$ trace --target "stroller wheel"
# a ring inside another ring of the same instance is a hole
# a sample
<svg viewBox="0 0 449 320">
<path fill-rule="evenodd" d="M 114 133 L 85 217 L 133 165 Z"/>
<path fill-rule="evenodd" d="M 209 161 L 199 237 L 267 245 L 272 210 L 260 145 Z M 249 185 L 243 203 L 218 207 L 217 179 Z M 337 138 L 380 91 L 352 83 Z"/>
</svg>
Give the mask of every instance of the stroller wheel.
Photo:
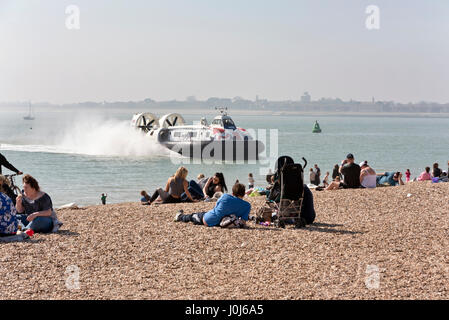
<svg viewBox="0 0 449 320">
<path fill-rule="evenodd" d="M 296 219 L 295 223 L 295 227 L 298 228 L 302 228 L 306 226 L 306 222 L 304 218 L 299 218 L 301 219 Z"/>
<path fill-rule="evenodd" d="M 279 219 L 278 218 L 275 222 L 275 225 L 276 227 L 285 228 L 285 222 Z"/>
</svg>

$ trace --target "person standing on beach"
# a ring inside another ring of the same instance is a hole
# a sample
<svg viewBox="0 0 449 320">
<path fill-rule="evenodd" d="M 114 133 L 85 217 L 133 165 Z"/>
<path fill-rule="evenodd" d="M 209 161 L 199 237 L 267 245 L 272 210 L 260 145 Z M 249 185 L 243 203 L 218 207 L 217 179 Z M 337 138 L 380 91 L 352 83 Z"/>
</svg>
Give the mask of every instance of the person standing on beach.
<svg viewBox="0 0 449 320">
<path fill-rule="evenodd" d="M 103 192 L 101 196 L 101 201 L 103 205 L 107 205 L 106 204 L 107 193 L 106 196 Z"/>
<path fill-rule="evenodd" d="M 315 184 L 316 180 L 316 175 L 313 169 L 314 168 L 310 168 L 310 171 L 309 176 L 310 182 L 311 184 Z"/>
<path fill-rule="evenodd" d="M 251 173 L 249 173 L 248 180 L 248 188 L 250 189 L 254 188 L 254 185 L 255 181 L 253 177 L 253 174 Z"/>
<path fill-rule="evenodd" d="M 315 180 L 314 184 L 318 186 L 319 185 L 321 180 L 320 177 L 321 173 L 320 169 L 317 164 L 314 165 L 315 171 Z"/>
<path fill-rule="evenodd" d="M 411 173 L 409 169 L 407 169 L 405 173 L 406 177 L 406 183 L 410 181 Z"/>
<path fill-rule="evenodd" d="M 8 161 L 0 152 L 0 176 L 2 173 L 2 166 L 3 166 L 8 169 L 18 174 L 19 175 L 23 174 L 23 172 L 17 169 L 10 163 Z"/>
</svg>

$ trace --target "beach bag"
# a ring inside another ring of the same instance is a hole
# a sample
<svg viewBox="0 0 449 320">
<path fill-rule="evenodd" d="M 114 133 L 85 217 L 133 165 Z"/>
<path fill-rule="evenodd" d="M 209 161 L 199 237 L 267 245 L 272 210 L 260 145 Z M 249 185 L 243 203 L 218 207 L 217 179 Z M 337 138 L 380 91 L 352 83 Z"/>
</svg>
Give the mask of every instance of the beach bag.
<svg viewBox="0 0 449 320">
<path fill-rule="evenodd" d="M 245 222 L 240 218 L 234 215 L 229 215 L 231 216 L 227 216 L 223 217 L 220 223 L 220 227 L 225 228 L 244 228 L 245 226 Z"/>
</svg>

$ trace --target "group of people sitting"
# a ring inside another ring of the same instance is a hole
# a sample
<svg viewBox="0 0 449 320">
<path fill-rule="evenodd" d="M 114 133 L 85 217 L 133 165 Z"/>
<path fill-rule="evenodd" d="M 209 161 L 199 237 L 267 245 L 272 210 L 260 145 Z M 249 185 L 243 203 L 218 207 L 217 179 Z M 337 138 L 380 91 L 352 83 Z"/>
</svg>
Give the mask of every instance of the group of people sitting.
<svg viewBox="0 0 449 320">
<path fill-rule="evenodd" d="M 23 188 L 22 192 L 16 196 L 12 190 L 9 181 L 1 173 L 1 165 L 20 175 L 23 173 L 10 164 L 3 155 L 0 154 L 0 237 L 15 235 L 20 230 L 25 231 L 30 229 L 35 233 L 43 233 L 56 232 L 63 224 L 58 220 L 55 212 L 53 208 L 52 201 L 49 195 L 41 190 L 38 182 L 35 178 L 28 174 L 24 175 L 22 179 L 23 184 Z"/>
<path fill-rule="evenodd" d="M 188 202 L 209 201 L 216 200 L 217 202 L 213 209 L 207 212 L 200 212 L 189 214 L 185 214 L 181 209 L 175 217 L 175 221 L 191 222 L 211 227 L 219 225 L 223 217 L 228 216 L 232 213 L 235 217 L 240 219 L 243 223 L 248 220 L 251 207 L 249 203 L 243 200 L 245 193 L 245 186 L 237 182 L 232 189 L 232 195 L 227 193 L 228 189 L 222 172 L 215 173 L 212 177 L 207 178 L 202 174 L 198 175 L 197 181 L 191 180 L 187 181 L 188 170 L 184 167 L 179 167 L 174 175 L 168 179 L 164 189 L 160 188 L 156 189 L 150 197 L 146 191 L 141 191 L 141 203 L 144 205 L 151 205 L 159 198 L 161 203 L 175 203 Z"/>
<path fill-rule="evenodd" d="M 434 163 L 432 173 L 430 167 L 426 167 L 424 171 L 418 176 L 420 177 L 415 178 L 414 181 L 426 181 L 430 180 L 434 182 L 448 182 L 449 180 L 448 176 L 449 168 L 449 160 L 448 163 L 448 171 L 441 170 L 438 163 Z M 410 179 L 410 172 L 408 168 L 406 173 L 407 177 L 407 181 L 411 180 Z"/>
<path fill-rule="evenodd" d="M 206 201 L 218 200 L 228 189 L 224 177 L 223 173 L 219 172 L 215 173 L 212 177 L 208 178 L 201 174 L 197 177 L 197 181 L 193 180 L 187 181 L 188 170 L 184 167 L 179 167 L 174 175 L 169 178 L 164 188 L 159 188 L 155 190 L 151 197 L 145 190 L 141 191 L 141 203 L 145 205 L 150 205 L 158 199 L 163 203 L 172 203 Z"/>
<path fill-rule="evenodd" d="M 187 180 L 188 170 L 184 167 L 179 167 L 174 175 L 168 179 L 164 189 L 160 188 L 156 189 L 151 197 L 146 191 L 141 191 L 141 203 L 144 205 L 152 205 L 159 197 L 159 203 L 172 203 L 210 201 L 217 200 L 215 206 L 210 210 L 206 212 L 195 212 L 187 214 L 182 210 L 178 211 L 174 219 L 177 222 L 193 222 L 194 224 L 203 225 L 211 227 L 220 225 L 222 226 L 226 218 L 238 219 L 241 228 L 248 221 L 251 209 L 251 204 L 243 199 L 247 194 L 245 185 L 237 180 L 232 188 L 232 194 L 227 193 L 228 189 L 222 172 L 215 173 L 212 177 L 206 178 L 202 173 L 198 176 L 196 181 L 192 180 Z M 306 223 L 312 223 L 315 217 L 315 212 L 313 208 L 313 195 L 305 185 L 304 202 Z M 271 190 L 275 183 L 273 174 L 266 177 L 269 184 L 266 188 L 266 195 L 268 200 Z M 251 173 L 249 176 L 249 191 L 254 189 L 254 181 Z"/>
<path fill-rule="evenodd" d="M 324 181 L 325 190 L 333 190 L 343 188 L 375 188 L 381 186 L 391 186 L 404 185 L 403 174 L 399 171 L 394 171 L 378 173 L 370 166 L 366 160 L 359 164 L 355 163 L 354 155 L 350 153 L 342 162 L 340 166 L 336 165 L 333 174 L 333 181 L 328 184 Z M 435 162 L 432 174 L 430 172 L 430 167 L 426 167 L 426 170 L 414 181 L 421 181 L 437 179 L 433 182 L 444 182 L 448 181 L 446 172 L 438 168 L 438 164 Z M 411 173 L 408 168 L 405 173 L 406 177 L 406 182 L 409 182 Z"/>
</svg>

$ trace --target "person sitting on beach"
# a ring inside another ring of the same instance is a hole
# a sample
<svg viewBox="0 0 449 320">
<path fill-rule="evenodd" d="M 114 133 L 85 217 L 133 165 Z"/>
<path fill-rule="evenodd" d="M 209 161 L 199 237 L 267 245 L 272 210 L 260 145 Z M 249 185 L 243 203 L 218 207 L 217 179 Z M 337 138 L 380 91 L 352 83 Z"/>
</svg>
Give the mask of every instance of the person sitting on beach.
<svg viewBox="0 0 449 320">
<path fill-rule="evenodd" d="M 165 190 L 161 188 L 157 189 L 153 194 L 148 202 L 149 206 L 160 196 L 162 203 L 178 203 L 183 202 L 181 197 L 184 192 L 187 197 L 186 201 L 193 202 L 197 202 L 192 197 L 188 189 L 189 185 L 186 179 L 188 171 L 185 167 L 179 167 L 176 172 L 174 176 L 169 178 L 166 183 Z"/>
<path fill-rule="evenodd" d="M 329 177 L 329 172 L 326 172 L 325 177 L 323 179 L 323 185 L 326 189 L 329 185 L 328 179 Z"/>
<path fill-rule="evenodd" d="M 421 173 L 417 180 L 418 181 L 423 181 L 432 180 L 432 178 L 430 172 L 430 167 L 426 167 L 424 172 Z"/>
<path fill-rule="evenodd" d="M 449 182 L 448 172 L 447 171 L 443 171 L 441 176 L 440 177 L 439 181 L 442 182 Z"/>
<path fill-rule="evenodd" d="M 190 180 L 188 183 L 188 190 L 191 195 L 192 198 L 196 200 L 203 200 L 205 196 L 204 195 L 203 191 L 199 184 L 195 181 L 194 180 Z M 188 202 L 189 200 L 187 195 L 185 191 L 181 196 L 181 199 Z"/>
<path fill-rule="evenodd" d="M 350 152 L 345 160 L 343 160 L 341 165 L 339 169 L 339 173 L 341 173 L 344 177 L 343 182 L 340 182 L 340 179 L 334 181 L 324 190 L 334 190 L 340 188 L 361 188 L 360 179 L 360 174 L 361 170 L 359 165 L 354 162 L 354 157 Z"/>
<path fill-rule="evenodd" d="M 226 216 L 234 215 L 244 221 L 248 221 L 249 215 L 251 208 L 251 204 L 243 199 L 245 192 L 245 186 L 239 183 L 234 185 L 232 189 L 232 195 L 228 194 L 223 194 L 219 199 L 213 209 L 207 212 L 201 212 L 190 214 L 184 214 L 182 210 L 176 214 L 174 221 L 179 222 L 192 222 L 198 225 L 204 225 L 209 227 L 218 226 L 223 218 Z"/>
<path fill-rule="evenodd" d="M 12 235 L 16 233 L 18 229 L 18 223 L 16 215 L 16 208 L 15 208 L 11 198 L 6 195 L 6 191 L 3 187 L 6 183 L 6 178 L 0 174 L 0 236 L 7 236 Z"/>
<path fill-rule="evenodd" d="M 140 194 L 142 196 L 141 199 L 141 204 L 144 205 L 149 205 L 151 197 L 148 194 L 145 190 L 142 190 Z"/>
<path fill-rule="evenodd" d="M 197 181 L 196 181 L 200 188 L 203 189 L 208 180 L 208 178 L 206 178 L 204 174 L 203 175 L 202 173 L 197 176 Z"/>
<path fill-rule="evenodd" d="M 54 211 L 51 198 L 47 193 L 41 191 L 37 180 L 28 174 L 23 177 L 23 194 L 19 194 L 16 199 L 16 203 L 17 217 L 25 227 L 25 229 L 31 229 L 36 233 L 43 233 L 56 232 L 56 228 L 59 228 L 62 224 L 57 220 L 55 211 Z"/>
<path fill-rule="evenodd" d="M 203 189 L 203 192 L 206 197 L 206 201 L 208 199 L 212 199 L 216 193 L 223 193 L 227 192 L 227 187 L 224 178 L 223 173 L 217 172 L 213 177 L 209 178 L 209 179 Z"/>
<path fill-rule="evenodd" d="M 402 180 L 402 173 L 400 172 L 386 172 L 378 174 L 377 173 L 376 182 L 379 187 L 380 186 L 387 184 L 391 186 L 404 185 L 404 183 Z"/>
<path fill-rule="evenodd" d="M 376 178 L 376 173 L 368 164 L 366 160 L 359 164 L 360 168 L 361 166 L 360 181 L 361 185 L 365 188 L 375 188 L 377 179 Z"/>
<path fill-rule="evenodd" d="M 337 176 L 340 177 L 341 180 L 341 174 L 339 172 L 339 166 L 340 165 L 336 164 L 333 169 L 332 177 L 333 181 L 335 180 Z"/>
<path fill-rule="evenodd" d="M 2 191 L 5 195 L 9 197 L 13 203 L 14 207 L 16 203 L 16 195 L 10 185 L 10 183 L 6 177 L 0 174 L 0 187 L 2 187 L 3 191 Z"/>
<path fill-rule="evenodd" d="M 433 166 L 432 177 L 437 178 L 441 177 L 442 171 L 439 167 L 438 163 L 434 163 Z"/>
</svg>

